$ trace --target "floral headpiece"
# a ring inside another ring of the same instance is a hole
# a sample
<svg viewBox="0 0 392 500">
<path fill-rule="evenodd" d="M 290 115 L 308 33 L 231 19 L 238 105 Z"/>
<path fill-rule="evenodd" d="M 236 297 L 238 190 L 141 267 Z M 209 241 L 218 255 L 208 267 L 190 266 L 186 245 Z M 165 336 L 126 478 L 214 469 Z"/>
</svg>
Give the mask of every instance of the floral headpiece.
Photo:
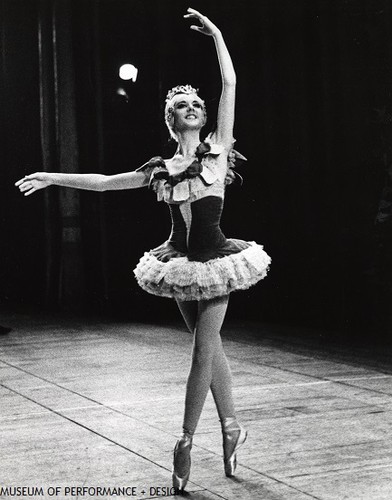
<svg viewBox="0 0 392 500">
<path fill-rule="evenodd" d="M 198 94 L 198 89 L 193 88 L 191 85 L 187 84 L 188 85 L 179 85 L 169 90 L 166 97 L 166 103 L 172 99 L 175 95 L 180 94 Z"/>
</svg>

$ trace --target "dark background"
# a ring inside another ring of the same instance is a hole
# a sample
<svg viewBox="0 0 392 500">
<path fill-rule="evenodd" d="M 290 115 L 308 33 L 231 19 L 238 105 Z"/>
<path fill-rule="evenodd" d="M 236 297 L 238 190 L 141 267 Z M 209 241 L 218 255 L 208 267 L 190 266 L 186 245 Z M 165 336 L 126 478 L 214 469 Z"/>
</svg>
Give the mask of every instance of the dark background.
<svg viewBox="0 0 392 500">
<path fill-rule="evenodd" d="M 137 287 L 132 271 L 143 252 L 165 241 L 171 227 L 166 205 L 156 203 L 154 193 L 144 190 L 103 193 L 79 192 L 52 187 L 26 199 L 12 186 L 19 177 L 36 170 L 116 173 L 135 169 L 154 155 L 170 156 L 174 151 L 162 118 L 166 90 L 177 84 L 192 83 L 206 100 L 211 128 L 220 92 L 220 76 L 212 39 L 189 30 L 189 22 L 181 18 L 189 4 L 179 0 L 0 0 L 1 39 L 0 190 L 0 303 L 4 309 L 27 307 L 100 313 L 133 320 L 171 318 L 177 314 L 174 302 L 148 295 Z M 238 90 L 235 133 L 237 149 L 249 159 L 241 171 L 245 183 L 229 187 L 222 226 L 226 235 L 261 242 L 274 261 L 269 275 L 260 285 L 232 296 L 229 318 L 286 323 L 340 331 L 354 338 L 388 338 L 391 325 L 391 237 L 389 175 L 391 160 L 392 14 L 389 0 L 195 0 L 191 5 L 220 25 L 237 70 Z M 118 67 L 128 61 L 139 68 L 138 81 L 125 83 L 118 78 Z M 120 86 L 128 93 L 128 101 L 116 92 Z"/>
</svg>

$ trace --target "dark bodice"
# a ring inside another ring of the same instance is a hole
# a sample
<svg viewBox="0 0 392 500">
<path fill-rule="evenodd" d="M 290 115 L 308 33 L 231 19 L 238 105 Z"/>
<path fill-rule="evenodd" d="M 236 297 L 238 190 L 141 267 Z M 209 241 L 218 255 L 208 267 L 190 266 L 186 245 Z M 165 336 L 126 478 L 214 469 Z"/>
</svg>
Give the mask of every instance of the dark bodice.
<svg viewBox="0 0 392 500">
<path fill-rule="evenodd" d="M 223 207 L 223 199 L 216 196 L 207 196 L 191 203 L 173 204 L 169 204 L 172 221 L 172 230 L 169 241 L 176 251 L 187 254 L 188 260 L 206 261 L 216 256 L 218 250 L 225 246 L 226 239 L 219 226 Z"/>
<path fill-rule="evenodd" d="M 245 158 L 233 150 L 229 155 L 223 146 L 213 142 L 213 134 L 208 142 L 201 143 L 196 152 L 197 161 L 193 161 L 185 170 L 175 175 L 170 173 L 164 160 L 160 157 L 155 157 L 140 169 L 145 173 L 151 187 L 156 191 L 158 200 L 164 200 L 169 206 L 172 222 L 172 230 L 169 239 L 161 245 L 151 250 L 152 255 L 161 262 L 167 262 L 173 259 L 186 257 L 188 261 L 204 262 L 243 251 L 249 244 L 240 240 L 226 239 L 220 228 L 220 222 L 226 185 L 232 183 L 235 177 L 233 170 L 236 161 L 231 156 Z"/>
</svg>

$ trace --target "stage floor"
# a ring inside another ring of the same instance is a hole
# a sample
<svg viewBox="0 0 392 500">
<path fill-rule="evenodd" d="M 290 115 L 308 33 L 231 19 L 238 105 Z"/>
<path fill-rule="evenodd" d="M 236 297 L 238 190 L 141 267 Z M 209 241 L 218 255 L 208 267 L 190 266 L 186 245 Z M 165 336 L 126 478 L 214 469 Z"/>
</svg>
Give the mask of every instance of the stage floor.
<svg viewBox="0 0 392 500">
<path fill-rule="evenodd" d="M 191 337 L 180 324 L 164 325 L 41 316 L 29 314 L 3 316 L 0 322 L 14 329 L 0 338 L 0 357 L 1 431 L 0 498 L 7 498 L 19 490 L 19 498 L 170 498 L 172 451 L 181 428 L 185 382 L 189 366 Z M 192 499 L 285 500 L 390 500 L 392 496 L 392 367 L 391 348 L 345 345 L 321 335 L 274 325 L 230 323 L 224 327 L 223 334 L 225 348 L 233 370 L 235 396 L 239 418 L 249 431 L 249 438 L 239 453 L 236 479 L 227 479 L 223 472 L 219 421 L 210 394 L 204 409 L 192 450 L 192 468 L 187 497 Z"/>
</svg>

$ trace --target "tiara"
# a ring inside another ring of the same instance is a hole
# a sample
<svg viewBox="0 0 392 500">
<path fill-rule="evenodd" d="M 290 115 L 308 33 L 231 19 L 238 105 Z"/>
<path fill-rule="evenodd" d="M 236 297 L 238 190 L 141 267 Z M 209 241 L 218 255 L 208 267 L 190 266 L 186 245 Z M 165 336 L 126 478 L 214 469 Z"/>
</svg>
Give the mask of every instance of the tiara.
<svg viewBox="0 0 392 500">
<path fill-rule="evenodd" d="M 166 98 L 166 102 L 169 102 L 175 95 L 184 93 L 185 94 L 198 94 L 198 89 L 193 88 L 191 85 L 187 84 L 188 85 L 179 85 L 175 87 L 168 91 Z"/>
</svg>

